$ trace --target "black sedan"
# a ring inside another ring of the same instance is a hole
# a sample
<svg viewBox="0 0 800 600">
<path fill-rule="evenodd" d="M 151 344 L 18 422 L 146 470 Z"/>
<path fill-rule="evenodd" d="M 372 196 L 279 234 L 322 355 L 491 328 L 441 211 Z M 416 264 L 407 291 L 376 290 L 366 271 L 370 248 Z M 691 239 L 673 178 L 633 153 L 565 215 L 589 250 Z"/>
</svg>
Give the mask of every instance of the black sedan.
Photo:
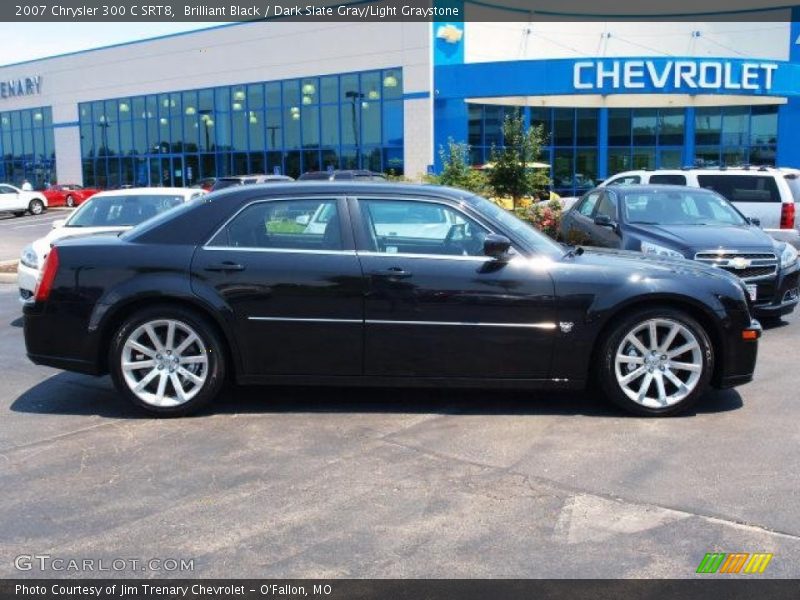
<svg viewBox="0 0 800 600">
<path fill-rule="evenodd" d="M 110 372 L 120 393 L 154 415 L 185 415 L 216 397 L 227 378 L 239 383 L 505 387 L 569 389 L 597 386 L 613 401 L 637 415 L 666 416 L 690 408 L 709 386 L 730 387 L 752 380 L 761 326 L 751 319 L 744 284 L 727 272 L 704 265 L 617 251 L 585 251 L 556 244 L 496 205 L 464 191 L 430 186 L 333 182 L 242 186 L 195 200 L 123 234 L 59 242 L 49 255 L 33 302 L 23 308 L 27 354 L 34 363 L 96 375 Z"/>
<path fill-rule="evenodd" d="M 639 251 L 652 255 L 692 259 L 733 273 L 745 282 L 753 307 L 754 316 L 760 319 L 778 318 L 793 311 L 798 303 L 798 282 L 800 275 L 797 250 L 790 244 L 776 241 L 739 212 L 737 208 L 722 196 L 710 190 L 667 185 L 627 185 L 595 189 L 583 196 L 562 219 L 561 232 L 565 239 L 588 245 Z"/>
</svg>

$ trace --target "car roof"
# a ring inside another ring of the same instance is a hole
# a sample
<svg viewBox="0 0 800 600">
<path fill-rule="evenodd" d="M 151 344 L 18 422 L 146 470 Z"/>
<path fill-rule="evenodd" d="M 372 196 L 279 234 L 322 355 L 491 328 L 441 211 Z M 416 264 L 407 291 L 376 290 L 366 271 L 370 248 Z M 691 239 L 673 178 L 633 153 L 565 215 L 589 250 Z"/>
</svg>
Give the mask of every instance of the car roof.
<svg viewBox="0 0 800 600">
<path fill-rule="evenodd" d="M 381 183 L 365 181 L 329 181 L 299 180 L 292 182 L 265 184 L 256 184 L 245 186 L 236 186 L 213 192 L 209 196 L 210 201 L 228 196 L 243 194 L 250 196 L 271 197 L 291 195 L 295 196 L 324 194 L 342 196 L 355 194 L 360 195 L 370 195 L 370 199 L 379 199 L 386 196 L 414 196 L 447 198 L 456 201 L 475 195 L 465 190 L 429 184 L 391 183 Z"/>
<path fill-rule="evenodd" d="M 140 187 L 136 188 L 129 188 L 114 190 L 107 190 L 94 195 L 91 198 L 111 196 L 124 196 L 147 195 L 186 195 L 197 194 L 199 190 L 195 189 L 176 187 Z"/>
<path fill-rule="evenodd" d="M 693 193 L 703 193 L 718 194 L 713 190 L 704 188 L 681 185 L 663 184 L 626 184 L 624 185 L 615 185 L 602 188 L 596 188 L 596 190 L 607 190 L 617 192 L 625 191 L 626 192 L 637 192 L 641 193 L 648 192 L 666 192 L 687 191 Z"/>
</svg>

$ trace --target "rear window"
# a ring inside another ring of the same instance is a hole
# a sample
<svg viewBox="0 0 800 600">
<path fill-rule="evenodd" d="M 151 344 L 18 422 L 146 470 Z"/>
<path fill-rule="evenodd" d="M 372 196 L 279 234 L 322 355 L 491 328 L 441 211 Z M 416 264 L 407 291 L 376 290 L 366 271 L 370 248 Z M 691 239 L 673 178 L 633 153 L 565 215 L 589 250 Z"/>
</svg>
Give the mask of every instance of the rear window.
<svg viewBox="0 0 800 600">
<path fill-rule="evenodd" d="M 677 174 L 654 174 L 650 176 L 649 183 L 654 184 L 681 185 L 686 185 L 687 181 L 685 175 Z"/>
<path fill-rule="evenodd" d="M 800 202 L 800 179 L 795 175 L 787 175 L 785 178 L 790 189 L 795 203 Z"/>
<path fill-rule="evenodd" d="M 702 174 L 697 176 L 700 187 L 714 190 L 732 202 L 747 202 L 756 203 L 781 202 L 780 192 L 773 176 L 724 174 Z"/>
<path fill-rule="evenodd" d="M 610 180 L 606 185 L 628 185 L 637 184 L 641 183 L 641 177 L 638 175 L 629 175 L 615 178 Z"/>
</svg>

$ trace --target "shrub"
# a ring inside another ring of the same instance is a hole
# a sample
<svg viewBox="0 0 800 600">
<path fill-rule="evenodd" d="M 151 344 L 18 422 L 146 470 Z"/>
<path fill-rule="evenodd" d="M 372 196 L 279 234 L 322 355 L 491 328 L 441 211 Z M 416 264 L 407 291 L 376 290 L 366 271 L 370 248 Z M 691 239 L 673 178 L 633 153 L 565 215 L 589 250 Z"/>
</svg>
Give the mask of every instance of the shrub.
<svg viewBox="0 0 800 600">
<path fill-rule="evenodd" d="M 485 195 L 489 188 L 486 176 L 483 172 L 472 168 L 469 162 L 470 148 L 468 144 L 454 141 L 451 137 L 448 141 L 447 148 L 441 147 L 439 153 L 443 166 L 441 174 L 437 175 L 428 174 L 424 178 L 426 182 L 459 188 L 481 195 Z"/>
<path fill-rule="evenodd" d="M 550 237 L 557 240 L 560 236 L 559 232 L 563 211 L 560 200 L 555 199 L 547 202 L 534 203 L 530 207 L 517 209 L 515 212 L 519 217 Z"/>
</svg>

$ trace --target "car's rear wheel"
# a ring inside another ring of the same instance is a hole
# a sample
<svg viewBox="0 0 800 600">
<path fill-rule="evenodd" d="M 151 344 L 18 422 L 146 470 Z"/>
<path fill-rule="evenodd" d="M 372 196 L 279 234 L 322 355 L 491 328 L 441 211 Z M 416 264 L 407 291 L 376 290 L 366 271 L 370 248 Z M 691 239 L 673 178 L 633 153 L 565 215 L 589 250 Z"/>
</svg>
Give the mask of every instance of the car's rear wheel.
<svg viewBox="0 0 800 600">
<path fill-rule="evenodd" d="M 38 199 L 34 199 L 29 202 L 28 211 L 33 215 L 41 215 L 44 211 L 44 203 Z"/>
<path fill-rule="evenodd" d="M 68 195 L 65 200 L 65 202 L 66 206 L 71 208 L 75 207 L 75 201 L 73 196 L 72 195 Z"/>
<path fill-rule="evenodd" d="M 708 388 L 714 366 L 714 350 L 707 332 L 699 323 L 684 312 L 664 307 L 638 311 L 623 319 L 608 335 L 601 349 L 598 376 L 601 387 L 611 401 L 630 412 L 645 416 L 670 416 L 686 411 L 699 400 Z"/>
<path fill-rule="evenodd" d="M 134 404 L 156 416 L 182 416 L 194 412 L 217 396 L 225 380 L 225 361 L 222 342 L 212 326 L 203 318 L 192 311 L 177 307 L 164 306 L 145 309 L 128 318 L 113 338 L 109 357 L 111 374 L 117 389 Z"/>
</svg>

